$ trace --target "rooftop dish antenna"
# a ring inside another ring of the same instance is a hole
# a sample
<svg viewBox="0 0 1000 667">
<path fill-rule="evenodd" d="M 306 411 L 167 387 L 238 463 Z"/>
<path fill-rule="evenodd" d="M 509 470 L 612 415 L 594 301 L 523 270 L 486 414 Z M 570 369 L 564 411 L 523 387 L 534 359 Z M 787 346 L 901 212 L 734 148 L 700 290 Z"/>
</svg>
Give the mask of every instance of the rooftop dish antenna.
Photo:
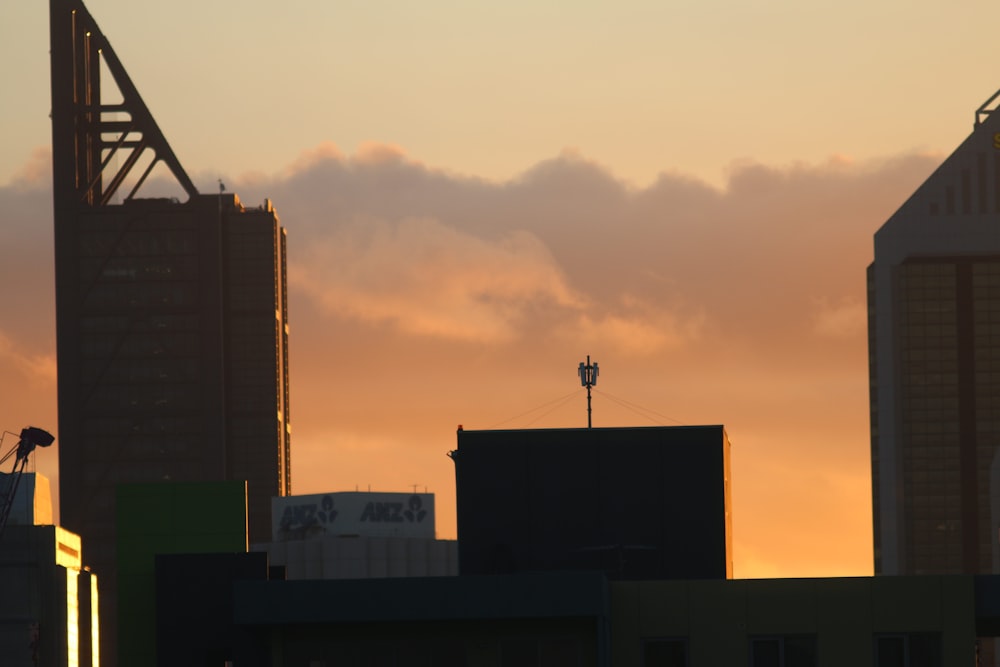
<svg viewBox="0 0 1000 667">
<path fill-rule="evenodd" d="M 6 484 L 6 488 L 0 489 L 0 535 L 2 535 L 8 521 L 20 480 L 28 461 L 29 454 L 34 451 L 36 447 L 49 447 L 54 441 L 54 436 L 40 428 L 30 426 L 21 430 L 20 437 L 18 443 L 0 457 L 0 466 L 12 456 L 16 456 L 13 468 L 6 480 L 0 481 L 0 486 Z M 3 435 L 9 433 L 5 431 Z"/>
<path fill-rule="evenodd" d="M 578 372 L 582 386 L 586 387 L 587 391 L 587 399 L 588 429 L 592 427 L 591 389 L 592 386 L 596 385 L 599 373 L 598 362 L 591 363 L 590 357 L 588 354 L 585 363 L 580 361 Z"/>
</svg>

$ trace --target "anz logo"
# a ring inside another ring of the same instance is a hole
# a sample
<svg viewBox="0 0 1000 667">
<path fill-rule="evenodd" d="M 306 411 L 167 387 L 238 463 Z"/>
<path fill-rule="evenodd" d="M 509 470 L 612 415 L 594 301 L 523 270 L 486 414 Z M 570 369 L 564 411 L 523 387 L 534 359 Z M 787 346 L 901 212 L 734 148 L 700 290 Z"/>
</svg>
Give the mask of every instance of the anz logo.
<svg viewBox="0 0 1000 667">
<path fill-rule="evenodd" d="M 301 536 L 324 531 L 323 526 L 333 523 L 339 513 L 334 508 L 334 502 L 332 497 L 328 495 L 323 497 L 320 504 L 311 503 L 285 507 L 280 523 L 281 531 L 286 534 L 293 533 Z"/>
<path fill-rule="evenodd" d="M 368 502 L 365 507 L 360 518 L 360 522 L 382 522 L 387 523 L 422 522 L 427 515 L 427 511 L 422 508 L 422 500 L 418 495 L 412 495 L 407 503 L 408 507 L 404 510 L 404 505 L 400 502 Z"/>
<path fill-rule="evenodd" d="M 299 539 L 338 534 L 374 533 L 387 531 L 408 533 L 417 530 L 424 530 L 425 526 L 433 526 L 432 511 L 423 507 L 423 498 L 416 494 L 409 496 L 398 494 L 375 495 L 373 500 L 354 499 L 355 494 L 348 494 L 349 498 L 335 500 L 334 495 L 327 495 L 307 499 L 294 505 L 286 505 L 277 521 L 276 534 L 281 535 L 282 540 Z"/>
</svg>

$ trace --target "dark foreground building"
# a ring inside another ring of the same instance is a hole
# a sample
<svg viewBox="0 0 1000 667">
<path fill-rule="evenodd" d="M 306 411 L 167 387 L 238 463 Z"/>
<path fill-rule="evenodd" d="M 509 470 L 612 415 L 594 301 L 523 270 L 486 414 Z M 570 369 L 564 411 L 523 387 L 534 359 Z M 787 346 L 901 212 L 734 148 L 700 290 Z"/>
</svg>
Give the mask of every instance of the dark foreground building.
<svg viewBox="0 0 1000 667">
<path fill-rule="evenodd" d="M 721 426 L 690 429 L 607 429 L 601 435 L 588 431 L 490 432 L 508 444 L 479 442 L 462 434 L 456 460 L 461 485 L 493 478 L 481 498 L 499 498 L 468 515 L 463 499 L 478 497 L 467 489 L 458 495 L 463 521 L 497 522 L 507 507 L 522 526 L 494 533 L 522 546 L 513 555 L 523 557 L 525 544 L 539 553 L 516 562 L 521 572 L 438 576 L 287 580 L 264 553 L 179 553 L 158 555 L 143 576 L 155 579 L 156 665 L 230 665 L 234 667 L 416 665 L 428 667 L 714 667 L 724 665 L 755 667 L 819 667 L 825 665 L 867 665 L 873 667 L 938 667 L 977 664 L 977 636 L 990 636 L 1000 624 L 1000 576 L 942 576 L 812 579 L 733 580 L 687 572 L 679 579 L 641 578 L 641 562 L 587 570 L 566 555 L 577 552 L 578 539 L 562 545 L 540 535 L 548 525 L 558 533 L 560 516 L 588 514 L 594 531 L 577 524 L 586 539 L 654 540 L 626 519 L 624 532 L 616 533 L 610 523 L 632 511 L 665 528 L 676 551 L 698 551 L 684 539 L 714 539 L 708 533 L 697 537 L 682 513 L 666 509 L 671 484 L 688 495 L 679 505 L 714 504 L 716 512 L 693 513 L 703 521 L 718 524 L 718 471 L 726 446 Z M 592 485 L 586 504 L 558 497 L 574 474 Z M 495 456 L 533 465 L 477 467 Z M 646 472 L 632 472 L 632 490 L 624 487 L 629 457 Z M 532 517 L 521 495 L 550 507 Z M 690 479 L 662 472 L 667 460 Z M 606 459 L 614 452 L 622 461 L 618 470 Z M 220 514 L 214 525 L 223 528 L 233 521 Z M 640 492 L 648 499 L 645 509 L 635 503 Z M 567 462 L 566 456 L 575 453 L 584 463 Z M 523 449 L 541 455 L 529 461 Z M 511 481 L 506 494 L 494 490 Z"/>
<path fill-rule="evenodd" d="M 977 111 L 973 132 L 878 230 L 874 238 L 874 260 L 868 270 L 869 340 L 875 572 L 881 574 L 1000 573 L 1000 457 L 1000 277 L 1000 113 L 995 113 L 997 94 Z"/>
<path fill-rule="evenodd" d="M 724 579 L 732 577 L 729 442 L 723 426 L 458 431 L 458 448 L 451 453 L 456 469 L 460 574 L 496 574 L 539 571 L 602 570 L 610 579 Z"/>
<path fill-rule="evenodd" d="M 269 538 L 271 497 L 289 493 L 290 467 L 285 232 L 270 202 L 250 210 L 233 194 L 200 195 L 170 148 L 107 39 L 80 0 L 50 0 L 51 62 L 61 522 L 82 537 L 89 564 L 100 578 L 104 591 L 107 658 L 113 659 L 116 578 L 115 495 L 117 484 L 136 482 L 246 480 L 248 492 L 250 537 Z M 187 199 L 139 197 L 159 176 L 171 177 Z"/>
<path fill-rule="evenodd" d="M 1000 620 L 998 576 L 952 576 L 745 580 L 612 581 L 598 572 L 556 572 L 403 579 L 284 581 L 269 579 L 264 554 L 176 555 L 157 559 L 159 666 L 221 664 L 228 659 L 235 667 L 413 665 L 432 667 L 715 667 L 722 665 L 754 667 L 818 667 L 824 665 L 869 665 L 873 667 L 939 667 L 976 664 L 976 636 L 992 632 Z M 197 594 L 204 603 L 192 610 L 186 599 Z"/>
</svg>

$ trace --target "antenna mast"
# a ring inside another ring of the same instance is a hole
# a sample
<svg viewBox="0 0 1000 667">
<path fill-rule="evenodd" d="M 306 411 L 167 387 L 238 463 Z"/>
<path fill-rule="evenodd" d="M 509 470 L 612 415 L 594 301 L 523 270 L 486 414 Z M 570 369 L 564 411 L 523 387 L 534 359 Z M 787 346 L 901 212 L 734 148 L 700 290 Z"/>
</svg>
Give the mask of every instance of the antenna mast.
<svg viewBox="0 0 1000 667">
<path fill-rule="evenodd" d="M 596 385 L 599 373 L 598 362 L 591 363 L 589 354 L 587 356 L 586 363 L 580 361 L 578 372 L 582 386 L 585 386 L 587 390 L 587 399 L 588 429 L 592 427 L 591 389 L 592 386 Z"/>
</svg>

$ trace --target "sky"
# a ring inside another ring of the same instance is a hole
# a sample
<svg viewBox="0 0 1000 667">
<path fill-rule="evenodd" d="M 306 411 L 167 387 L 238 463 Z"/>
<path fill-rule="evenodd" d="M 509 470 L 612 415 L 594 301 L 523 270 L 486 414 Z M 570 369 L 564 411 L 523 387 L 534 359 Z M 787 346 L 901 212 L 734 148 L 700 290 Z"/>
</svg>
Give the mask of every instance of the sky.
<svg viewBox="0 0 1000 667">
<path fill-rule="evenodd" d="M 588 354 L 602 369 L 593 402 L 593 426 L 724 424 L 732 442 L 735 576 L 740 577 L 868 575 L 872 570 L 864 278 L 874 232 L 971 131 L 975 111 L 1000 85 L 992 64 L 1000 4 L 992 2 L 825 2 L 685 0 L 666 2 L 362 2 L 207 3 L 92 0 L 87 3 L 189 175 L 202 192 L 214 192 L 220 178 L 250 206 L 271 198 L 288 232 L 293 430 L 293 493 L 426 490 L 436 494 L 438 537 L 455 538 L 454 467 L 445 454 L 456 446 L 455 429 L 585 427 L 586 397 L 575 370 Z M 34 0 L 0 5 L 0 91 L 0 248 L 0 431 L 36 425 L 56 433 L 47 3 Z M 33 466 L 57 483 L 57 446 L 36 452 Z"/>
</svg>

